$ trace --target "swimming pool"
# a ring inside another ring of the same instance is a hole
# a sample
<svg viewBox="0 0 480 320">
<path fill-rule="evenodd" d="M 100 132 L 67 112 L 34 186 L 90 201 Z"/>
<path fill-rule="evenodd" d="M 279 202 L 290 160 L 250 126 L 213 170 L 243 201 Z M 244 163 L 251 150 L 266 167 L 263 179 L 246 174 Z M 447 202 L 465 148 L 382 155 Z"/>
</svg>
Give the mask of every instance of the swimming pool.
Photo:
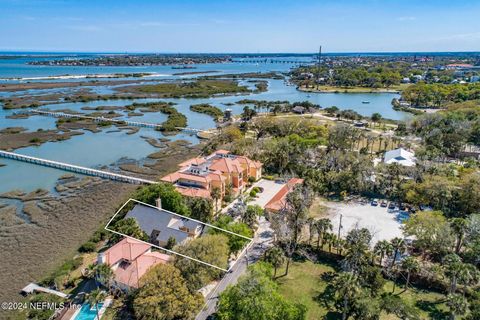
<svg viewBox="0 0 480 320">
<path fill-rule="evenodd" d="M 92 309 L 88 303 L 84 303 L 81 308 L 79 313 L 75 316 L 74 320 L 93 320 L 95 319 L 97 315 L 96 309 L 97 307 L 100 311 L 102 309 L 103 305 L 103 303 L 101 303 L 97 304 L 96 308 Z"/>
</svg>

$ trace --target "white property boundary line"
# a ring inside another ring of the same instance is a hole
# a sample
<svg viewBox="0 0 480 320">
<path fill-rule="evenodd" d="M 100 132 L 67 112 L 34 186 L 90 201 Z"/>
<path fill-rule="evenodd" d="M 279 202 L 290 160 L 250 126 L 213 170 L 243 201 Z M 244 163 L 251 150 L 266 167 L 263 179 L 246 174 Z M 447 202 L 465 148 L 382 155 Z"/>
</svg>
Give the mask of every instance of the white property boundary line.
<svg viewBox="0 0 480 320">
<path fill-rule="evenodd" d="M 140 242 L 160 249 L 191 260 L 220 270 L 226 272 L 228 272 L 235 266 L 239 259 L 237 258 L 233 264 L 227 269 L 222 268 L 214 265 L 180 253 L 159 246 L 127 235 L 108 228 L 110 224 L 113 220 L 123 209 L 128 203 L 132 201 L 142 205 L 150 207 L 155 209 L 159 211 L 165 211 L 170 214 L 177 216 L 184 219 L 188 219 L 212 228 L 243 238 L 250 241 L 238 256 L 241 257 L 245 251 L 249 248 L 254 241 L 254 239 L 217 227 L 192 218 L 181 215 L 164 209 L 160 209 L 152 205 L 131 198 L 126 202 L 121 207 L 109 221 L 105 227 L 105 230 Z"/>
</svg>

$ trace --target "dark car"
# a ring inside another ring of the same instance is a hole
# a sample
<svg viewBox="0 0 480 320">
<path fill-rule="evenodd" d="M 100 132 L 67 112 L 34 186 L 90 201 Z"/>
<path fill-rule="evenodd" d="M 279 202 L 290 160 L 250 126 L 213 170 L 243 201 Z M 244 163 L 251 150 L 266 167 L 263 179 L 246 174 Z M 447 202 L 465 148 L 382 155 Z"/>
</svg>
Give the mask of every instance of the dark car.
<svg viewBox="0 0 480 320">
<path fill-rule="evenodd" d="M 386 200 L 382 200 L 380 204 L 381 207 L 387 207 L 387 201 Z"/>
<path fill-rule="evenodd" d="M 396 206 L 394 202 L 390 202 L 388 206 L 388 209 L 392 209 L 391 210 L 395 209 Z"/>
<path fill-rule="evenodd" d="M 406 210 L 406 206 L 404 204 L 400 204 L 399 207 L 399 208 L 401 211 L 405 211 Z"/>
<path fill-rule="evenodd" d="M 378 200 L 377 199 L 373 199 L 371 202 L 371 205 L 374 206 L 378 206 Z"/>
</svg>

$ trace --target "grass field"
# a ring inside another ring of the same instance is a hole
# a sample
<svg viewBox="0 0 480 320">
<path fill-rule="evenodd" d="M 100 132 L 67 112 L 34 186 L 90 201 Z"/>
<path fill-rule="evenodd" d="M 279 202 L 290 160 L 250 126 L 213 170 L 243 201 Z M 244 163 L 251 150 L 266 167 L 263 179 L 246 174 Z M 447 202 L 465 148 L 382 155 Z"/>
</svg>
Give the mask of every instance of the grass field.
<svg viewBox="0 0 480 320">
<path fill-rule="evenodd" d="M 321 279 L 321 275 L 325 273 L 335 271 L 333 266 L 326 264 L 314 263 L 310 261 L 296 261 L 291 263 L 288 276 L 280 277 L 277 280 L 281 294 L 290 301 L 304 304 L 308 309 L 306 320 L 331 319 L 339 319 L 336 313 L 328 311 L 322 304 L 317 301 L 317 297 L 323 292 L 327 285 L 327 283 Z M 412 288 L 408 290 L 400 295 L 403 299 L 418 308 L 422 319 L 432 319 L 439 320 L 448 319 L 448 309 L 444 303 L 445 296 L 439 293 Z M 382 314 L 380 320 L 392 320 L 400 319 L 393 315 Z M 385 292 L 391 292 L 393 283 L 389 280 L 384 287 Z M 404 288 L 397 286 L 396 293 L 400 293 Z M 281 268 L 277 274 L 282 275 L 286 269 Z"/>
</svg>

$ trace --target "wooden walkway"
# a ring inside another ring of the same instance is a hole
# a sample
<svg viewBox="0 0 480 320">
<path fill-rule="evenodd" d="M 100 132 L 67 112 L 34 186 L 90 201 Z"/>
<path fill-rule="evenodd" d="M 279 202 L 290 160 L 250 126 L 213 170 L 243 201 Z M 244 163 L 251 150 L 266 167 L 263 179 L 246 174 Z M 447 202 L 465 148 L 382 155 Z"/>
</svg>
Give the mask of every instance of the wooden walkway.
<svg viewBox="0 0 480 320">
<path fill-rule="evenodd" d="M 62 292 L 40 286 L 34 283 L 31 283 L 22 289 L 22 292 L 26 294 L 30 294 L 36 291 L 37 292 L 41 292 L 51 294 L 58 296 L 62 298 L 66 298 L 69 296 L 68 295 Z"/>
<path fill-rule="evenodd" d="M 13 113 L 15 114 L 30 114 L 48 116 L 59 118 L 71 118 L 86 119 L 91 120 L 97 122 L 109 122 L 126 125 L 133 126 L 160 129 L 164 128 L 162 124 L 124 120 L 116 119 L 101 117 L 96 117 L 79 114 L 72 114 L 60 112 L 56 112 L 40 110 L 30 110 L 28 111 L 21 111 Z M 198 133 L 206 131 L 206 130 L 199 129 L 187 127 L 175 127 L 175 129 L 188 132 L 194 133 Z"/>
<path fill-rule="evenodd" d="M 6 151 L 0 150 L 0 157 L 21 161 L 54 168 L 76 173 L 108 179 L 116 181 L 129 183 L 134 184 L 155 184 L 159 182 L 133 177 L 95 169 L 55 161 L 29 156 Z"/>
</svg>

